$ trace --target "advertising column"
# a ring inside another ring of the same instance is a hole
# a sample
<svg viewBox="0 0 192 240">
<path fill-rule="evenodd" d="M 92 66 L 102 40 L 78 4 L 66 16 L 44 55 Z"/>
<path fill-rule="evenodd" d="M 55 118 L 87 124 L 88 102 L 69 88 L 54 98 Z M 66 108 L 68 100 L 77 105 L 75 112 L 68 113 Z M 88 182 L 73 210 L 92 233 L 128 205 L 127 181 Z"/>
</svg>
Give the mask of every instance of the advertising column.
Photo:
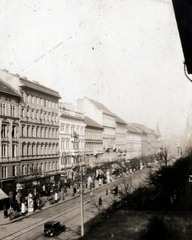
<svg viewBox="0 0 192 240">
<path fill-rule="evenodd" d="M 28 212 L 34 212 L 34 205 L 33 196 L 30 192 L 28 196 Z"/>
</svg>

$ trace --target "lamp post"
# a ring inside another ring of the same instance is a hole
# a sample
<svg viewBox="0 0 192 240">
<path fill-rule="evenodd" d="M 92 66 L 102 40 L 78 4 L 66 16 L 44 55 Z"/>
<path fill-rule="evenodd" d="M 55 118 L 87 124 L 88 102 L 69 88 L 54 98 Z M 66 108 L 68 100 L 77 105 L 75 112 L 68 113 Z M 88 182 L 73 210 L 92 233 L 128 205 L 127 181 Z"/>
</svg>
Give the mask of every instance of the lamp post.
<svg viewBox="0 0 192 240">
<path fill-rule="evenodd" d="M 84 236 L 84 214 L 83 199 L 83 179 L 82 164 L 81 156 L 80 153 L 77 157 L 78 160 L 81 160 L 79 161 L 79 165 L 80 169 L 79 167 L 80 181 L 80 200 L 81 216 L 81 236 Z"/>
<path fill-rule="evenodd" d="M 84 215 L 83 200 L 83 179 L 82 168 L 82 164 L 80 160 L 80 191 L 81 207 L 81 236 L 84 236 Z"/>
</svg>

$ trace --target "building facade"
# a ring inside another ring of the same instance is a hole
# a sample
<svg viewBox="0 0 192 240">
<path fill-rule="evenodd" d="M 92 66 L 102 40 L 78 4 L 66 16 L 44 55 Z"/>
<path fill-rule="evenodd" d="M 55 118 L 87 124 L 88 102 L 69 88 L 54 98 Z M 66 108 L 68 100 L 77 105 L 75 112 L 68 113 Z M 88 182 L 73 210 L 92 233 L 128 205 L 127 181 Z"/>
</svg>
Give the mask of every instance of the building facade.
<svg viewBox="0 0 192 240">
<path fill-rule="evenodd" d="M 19 153 L 19 139 L 20 125 L 19 108 L 19 104 L 21 100 L 21 97 L 11 86 L 1 79 L 0 80 L 0 137 L 0 187 L 7 193 L 12 190 L 12 188 L 15 184 L 14 178 L 20 174 Z"/>
<path fill-rule="evenodd" d="M 85 152 L 85 128 L 84 115 L 81 113 L 76 111 L 75 112 L 73 107 L 68 104 L 62 103 L 60 103 L 59 113 L 60 117 L 59 119 L 60 123 L 60 132 L 59 136 L 60 140 L 60 150 L 59 148 L 60 156 L 60 168 L 67 179 L 72 179 L 73 177 L 73 168 L 80 163 L 79 161 L 81 160 L 81 164 L 85 164 L 86 159 Z"/>
<path fill-rule="evenodd" d="M 19 146 L 18 153 L 20 164 L 19 172 L 20 182 L 24 181 L 25 182 L 39 178 L 45 178 L 53 175 L 57 175 L 59 170 L 59 109 L 58 102 L 60 98 L 59 93 L 44 86 L 35 81 L 29 81 L 26 77 L 21 77 L 17 74 L 12 74 L 4 70 L 0 70 L 0 77 L 14 88 L 14 90 L 18 92 L 21 97 L 21 101 L 18 107 L 19 108 L 17 112 L 19 114 L 20 122 L 20 128 L 18 133 L 19 141 Z"/>
<path fill-rule="evenodd" d="M 78 111 L 83 112 L 85 112 L 86 115 L 91 118 L 103 127 L 103 162 L 115 160 L 114 159 L 116 158 L 116 153 L 112 150 L 115 148 L 116 134 L 116 115 L 109 110 L 102 104 L 86 97 L 83 99 L 78 99 L 77 102 L 77 107 Z"/>
<path fill-rule="evenodd" d="M 126 156 L 127 149 L 126 138 L 126 131 L 127 133 L 126 125 L 127 125 L 125 121 L 124 121 L 120 118 L 117 116 L 116 117 L 116 136 L 115 147 L 114 151 L 116 152 L 116 156 L 117 160 L 119 158 L 125 158 Z"/>
<path fill-rule="evenodd" d="M 127 151 L 126 156 L 127 159 L 138 158 L 140 158 L 142 153 L 142 132 L 132 124 L 127 124 L 126 144 Z"/>
<path fill-rule="evenodd" d="M 87 166 L 91 167 L 91 168 L 98 165 L 102 162 L 103 152 L 103 127 L 90 118 L 86 116 L 85 117 L 85 125 L 86 123 L 85 132 L 85 153 L 87 157 Z"/>
</svg>

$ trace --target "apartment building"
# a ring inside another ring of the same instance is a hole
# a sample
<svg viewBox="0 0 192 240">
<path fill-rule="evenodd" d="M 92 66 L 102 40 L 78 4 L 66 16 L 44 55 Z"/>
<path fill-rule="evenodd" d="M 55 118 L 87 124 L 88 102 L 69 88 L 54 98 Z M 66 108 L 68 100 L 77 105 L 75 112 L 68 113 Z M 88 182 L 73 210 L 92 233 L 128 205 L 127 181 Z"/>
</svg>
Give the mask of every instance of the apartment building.
<svg viewBox="0 0 192 240">
<path fill-rule="evenodd" d="M 0 136 L 0 187 L 7 193 L 12 190 L 12 189 L 15 184 L 13 179 L 20 174 L 19 169 L 20 164 L 19 163 L 19 130 L 20 132 L 19 123 L 20 122 L 19 115 L 19 104 L 21 100 L 21 96 L 8 84 L 0 78 Z"/>
<path fill-rule="evenodd" d="M 120 118 L 121 117 L 116 116 L 116 143 L 114 151 L 117 153 L 116 156 L 118 158 L 125 158 L 127 150 L 126 141 L 126 134 L 127 130 L 126 125 L 127 125 L 125 121 Z"/>
<path fill-rule="evenodd" d="M 87 157 L 87 166 L 91 167 L 91 168 L 98 165 L 102 162 L 103 152 L 103 127 L 90 118 L 86 116 L 85 117 L 85 125 L 86 123 L 85 132 L 85 153 Z"/>
<path fill-rule="evenodd" d="M 60 146 L 60 150 L 59 148 L 60 156 L 60 168 L 67 179 L 72 179 L 74 173 L 72 169 L 77 165 L 80 163 L 84 165 L 86 161 L 85 148 L 85 128 L 84 115 L 80 112 L 75 111 L 75 110 L 74 106 L 63 102 L 59 104 L 59 110 L 60 132 L 59 136 Z"/>
<path fill-rule="evenodd" d="M 15 91 L 18 92 L 21 97 L 21 101 L 16 112 L 20 120 L 20 128 L 18 133 L 19 141 L 19 147 L 17 155 L 19 157 L 20 165 L 19 174 L 21 182 L 23 177 L 24 182 L 37 177 L 42 178 L 57 174 L 59 170 L 59 109 L 58 102 L 60 98 L 59 93 L 44 86 L 35 81 L 30 81 L 25 77 L 21 77 L 17 74 L 12 74 L 5 70 L 0 70 L 0 76 L 6 83 L 10 84 Z"/>
<path fill-rule="evenodd" d="M 114 160 L 116 157 L 116 153 L 112 150 L 115 148 L 116 134 L 116 115 L 113 113 L 102 104 L 86 97 L 82 98 L 84 99 L 78 99 L 77 102 L 77 107 L 78 111 L 86 113 L 85 114 L 85 115 L 91 118 L 103 127 L 103 161 L 105 162 Z"/>
<path fill-rule="evenodd" d="M 137 128 L 134 124 L 129 123 L 126 127 L 127 128 L 126 141 L 126 147 L 127 151 L 126 155 L 126 159 L 138 158 L 141 157 L 142 151 L 142 131 Z"/>
</svg>

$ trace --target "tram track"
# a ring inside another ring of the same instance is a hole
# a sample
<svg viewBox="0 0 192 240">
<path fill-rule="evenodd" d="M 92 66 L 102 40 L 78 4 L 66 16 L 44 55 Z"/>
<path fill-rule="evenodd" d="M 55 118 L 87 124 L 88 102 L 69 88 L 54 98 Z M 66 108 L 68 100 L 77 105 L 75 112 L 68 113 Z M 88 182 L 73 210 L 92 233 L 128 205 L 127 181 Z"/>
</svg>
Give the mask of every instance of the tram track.
<svg viewBox="0 0 192 240">
<path fill-rule="evenodd" d="M 73 214 L 69 214 L 75 211 L 79 212 L 80 203 L 79 199 L 80 200 L 79 196 L 76 196 L 76 197 L 72 199 L 65 202 L 61 202 L 56 205 L 54 205 L 51 207 L 38 212 L 33 215 L 33 214 L 27 217 L 30 218 L 35 218 L 36 214 L 38 219 L 38 214 L 43 214 L 39 217 L 43 218 L 41 220 L 37 220 L 34 224 L 29 225 L 2 238 L 0 238 L 0 240 L 7 240 L 20 239 L 26 236 L 30 233 L 38 229 L 42 228 L 45 222 L 56 219 L 65 217 L 67 214 L 67 221 L 69 221 L 74 217 Z M 104 195 L 107 188 L 108 189 L 113 187 L 116 185 L 120 185 L 123 181 L 122 177 L 115 182 L 112 182 L 108 184 L 102 186 L 98 188 L 93 190 L 95 197 L 97 197 L 97 195 Z M 137 175 L 137 173 L 133 175 L 126 176 L 126 179 L 131 179 L 133 186 L 139 180 L 141 180 L 141 177 L 139 173 Z M 88 192 L 84 194 L 84 205 L 89 204 L 91 201 L 89 192 Z M 59 214 L 53 214 L 53 208 L 54 206 L 58 212 L 59 210 Z M 89 209 L 87 208 L 83 210 L 87 211 Z"/>
</svg>

